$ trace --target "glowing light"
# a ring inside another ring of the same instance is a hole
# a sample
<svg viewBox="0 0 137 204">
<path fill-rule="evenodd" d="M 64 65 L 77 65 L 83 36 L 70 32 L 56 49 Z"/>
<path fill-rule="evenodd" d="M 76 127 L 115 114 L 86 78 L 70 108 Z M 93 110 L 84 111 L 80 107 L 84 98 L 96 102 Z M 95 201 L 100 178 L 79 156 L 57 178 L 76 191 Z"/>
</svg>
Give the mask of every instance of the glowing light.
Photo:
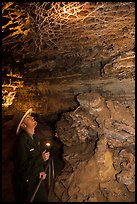
<svg viewBox="0 0 137 204">
<path fill-rule="evenodd" d="M 46 146 L 50 147 L 48 146 L 52 145 L 50 143 L 46 143 Z"/>
</svg>

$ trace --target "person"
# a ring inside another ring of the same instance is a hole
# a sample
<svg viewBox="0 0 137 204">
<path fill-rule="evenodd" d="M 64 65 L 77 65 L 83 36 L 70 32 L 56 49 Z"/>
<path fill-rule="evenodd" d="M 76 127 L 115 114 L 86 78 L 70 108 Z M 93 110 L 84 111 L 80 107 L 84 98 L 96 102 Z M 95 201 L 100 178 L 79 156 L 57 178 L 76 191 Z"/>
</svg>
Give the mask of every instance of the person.
<svg viewBox="0 0 137 204">
<path fill-rule="evenodd" d="M 41 149 L 45 150 L 44 149 L 46 148 L 50 153 L 50 159 L 51 159 L 48 170 L 47 169 L 46 185 L 47 185 L 48 197 L 49 202 L 60 202 L 54 191 L 55 182 L 57 177 L 61 174 L 63 169 L 65 165 L 65 162 L 63 158 L 63 144 L 60 140 L 56 132 L 55 131 L 55 126 L 56 122 L 58 119 L 58 115 L 55 114 L 57 113 L 50 113 L 45 116 L 38 115 L 38 114 L 33 112 L 32 114 L 36 121 L 37 121 L 37 125 L 35 129 L 35 133 L 36 133 L 41 145 Z"/>
<path fill-rule="evenodd" d="M 32 113 L 32 114 L 38 123 L 35 129 L 35 131 L 38 137 L 41 144 L 41 148 L 44 149 L 46 148 L 50 153 L 50 155 L 52 158 L 54 165 L 54 174 L 55 178 L 62 173 L 62 171 L 65 165 L 65 162 L 63 158 L 63 144 L 60 140 L 56 132 L 55 131 L 55 121 L 57 121 L 56 116 L 51 115 L 47 115 L 44 119 L 39 116 L 35 116 L 37 115 L 34 113 Z M 46 145 L 50 144 L 49 145 L 49 146 Z M 48 175 L 47 176 L 48 178 Z"/>
<path fill-rule="evenodd" d="M 42 151 L 41 150 L 39 141 L 37 136 L 35 132 L 35 128 L 37 125 L 37 121 L 31 116 L 32 112 L 33 112 L 31 107 L 26 113 L 19 112 L 14 116 L 13 121 L 15 126 L 17 126 L 16 133 L 17 136 L 15 144 L 13 150 L 13 164 L 14 168 L 13 179 L 13 184 L 15 196 L 16 201 L 26 202 L 30 202 L 31 199 L 38 183 L 39 183 L 40 179 L 42 179 L 42 181 L 36 194 L 34 198 L 34 202 L 48 202 L 48 197 L 45 182 L 44 182 L 46 178 L 45 166 L 48 161 L 50 157 L 50 152 L 46 152 L 46 150 Z"/>
</svg>

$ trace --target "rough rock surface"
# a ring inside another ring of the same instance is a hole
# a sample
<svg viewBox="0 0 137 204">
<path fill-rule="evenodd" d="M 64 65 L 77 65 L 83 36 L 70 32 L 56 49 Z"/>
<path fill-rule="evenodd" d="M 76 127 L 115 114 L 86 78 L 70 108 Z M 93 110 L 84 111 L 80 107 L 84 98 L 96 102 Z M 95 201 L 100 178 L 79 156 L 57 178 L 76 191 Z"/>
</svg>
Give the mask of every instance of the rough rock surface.
<svg viewBox="0 0 137 204">
<path fill-rule="evenodd" d="M 56 193 L 63 202 L 98 202 L 102 201 L 107 202 L 130 202 L 134 201 L 135 191 L 135 155 L 134 148 L 135 144 L 134 119 L 130 108 L 125 108 L 117 103 L 115 111 L 107 105 L 109 103 L 114 106 L 113 101 L 108 101 L 98 93 L 86 93 L 78 95 L 77 99 L 80 104 L 79 108 L 72 112 L 63 115 L 61 119 L 57 124 L 56 130 L 58 133 L 61 140 L 65 144 L 64 151 L 64 157 L 66 160 L 66 167 L 56 181 L 55 190 Z M 67 178 L 64 176 L 69 171 Z M 84 157 L 86 153 L 88 156 Z M 131 118 L 131 120 L 127 119 Z M 77 143 L 77 145 L 73 144 Z"/>
</svg>

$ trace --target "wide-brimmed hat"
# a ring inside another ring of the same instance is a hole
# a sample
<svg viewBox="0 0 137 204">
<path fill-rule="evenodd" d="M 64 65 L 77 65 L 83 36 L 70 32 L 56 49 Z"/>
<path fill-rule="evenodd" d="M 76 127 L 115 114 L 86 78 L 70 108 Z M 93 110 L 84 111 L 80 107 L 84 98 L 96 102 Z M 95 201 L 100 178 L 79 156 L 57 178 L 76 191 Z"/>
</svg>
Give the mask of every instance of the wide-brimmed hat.
<svg viewBox="0 0 137 204">
<path fill-rule="evenodd" d="M 13 121 L 11 121 L 15 124 L 13 125 L 17 127 L 16 130 L 16 134 L 19 134 L 20 130 L 20 127 L 23 121 L 28 114 L 32 113 L 32 108 L 29 109 L 25 112 L 26 113 L 18 111 L 14 116 Z"/>
</svg>

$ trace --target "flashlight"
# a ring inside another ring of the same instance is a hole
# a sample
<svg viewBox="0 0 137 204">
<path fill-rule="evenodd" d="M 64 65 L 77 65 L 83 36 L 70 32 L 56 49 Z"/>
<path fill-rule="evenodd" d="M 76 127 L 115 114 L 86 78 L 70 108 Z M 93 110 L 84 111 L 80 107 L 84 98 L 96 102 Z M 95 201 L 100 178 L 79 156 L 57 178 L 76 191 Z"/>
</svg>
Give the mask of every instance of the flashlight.
<svg viewBox="0 0 137 204">
<path fill-rule="evenodd" d="M 48 142 L 46 144 L 47 147 L 50 147 L 51 144 Z"/>
<path fill-rule="evenodd" d="M 50 146 L 52 145 L 48 142 L 46 143 L 45 144 L 47 153 L 48 152 L 50 151 Z"/>
</svg>

